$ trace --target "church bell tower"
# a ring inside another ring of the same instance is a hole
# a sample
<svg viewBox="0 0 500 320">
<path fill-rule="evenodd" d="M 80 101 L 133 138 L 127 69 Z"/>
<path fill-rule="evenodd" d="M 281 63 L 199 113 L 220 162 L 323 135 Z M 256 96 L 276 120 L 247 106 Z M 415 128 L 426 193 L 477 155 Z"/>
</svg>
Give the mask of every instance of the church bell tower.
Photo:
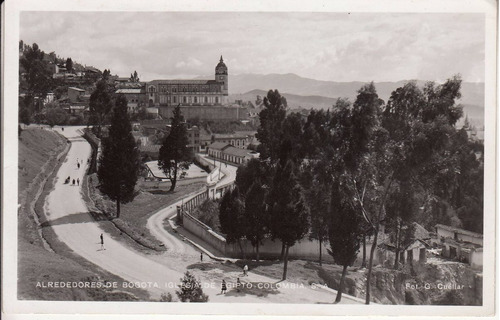
<svg viewBox="0 0 500 320">
<path fill-rule="evenodd" d="M 223 97 L 224 100 L 227 100 L 228 94 L 228 71 L 227 67 L 224 62 L 223 59 L 222 54 L 220 60 L 215 69 L 215 80 L 216 82 L 221 84 Z"/>
</svg>

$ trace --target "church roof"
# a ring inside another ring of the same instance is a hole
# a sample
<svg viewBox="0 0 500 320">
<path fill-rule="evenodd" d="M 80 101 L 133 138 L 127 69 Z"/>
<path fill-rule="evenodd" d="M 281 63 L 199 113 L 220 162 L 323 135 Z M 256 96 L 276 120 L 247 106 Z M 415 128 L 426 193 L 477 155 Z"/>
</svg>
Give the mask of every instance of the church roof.
<svg viewBox="0 0 500 320">
<path fill-rule="evenodd" d="M 176 79 L 172 80 L 164 79 L 166 80 L 159 79 L 157 80 L 153 80 L 148 83 L 151 84 L 156 84 L 154 85 L 161 84 L 187 84 L 206 85 L 216 83 L 216 81 L 214 80 L 188 80 Z"/>
<path fill-rule="evenodd" d="M 224 62 L 223 59 L 222 54 L 219 62 L 216 67 L 217 70 L 219 67 L 223 67 L 227 69 L 227 67 Z"/>
</svg>

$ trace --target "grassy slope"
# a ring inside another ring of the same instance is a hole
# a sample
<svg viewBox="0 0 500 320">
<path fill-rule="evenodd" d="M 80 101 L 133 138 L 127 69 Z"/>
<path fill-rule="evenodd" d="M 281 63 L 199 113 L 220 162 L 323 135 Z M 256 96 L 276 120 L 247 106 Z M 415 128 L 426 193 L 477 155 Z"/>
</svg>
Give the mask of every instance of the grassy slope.
<svg viewBox="0 0 500 320">
<path fill-rule="evenodd" d="M 121 300 L 148 299 L 148 294 L 141 290 L 133 290 L 135 297 L 123 292 L 108 292 L 103 290 L 59 289 L 44 289 L 36 287 L 37 282 L 60 281 L 77 281 L 87 279 L 114 281 L 120 281 L 118 277 L 112 275 L 70 252 L 68 248 L 56 238 L 54 233 L 48 230 L 44 230 L 50 245 L 56 252 L 47 251 L 44 247 L 38 232 L 38 227 L 25 202 L 31 200 L 35 195 L 29 185 L 40 182 L 35 178 L 42 168 L 48 162 L 47 168 L 57 165 L 57 161 L 54 160 L 58 153 L 62 152 L 66 145 L 66 140 L 50 130 L 29 129 L 23 131 L 19 140 L 19 203 L 23 204 L 18 214 L 18 280 L 18 299 L 37 300 Z M 50 181 L 45 187 L 41 197 L 46 196 L 51 187 Z M 37 201 L 37 207 L 44 201 Z"/>
<path fill-rule="evenodd" d="M 91 205 L 95 204 L 97 211 L 95 215 L 100 217 L 100 226 L 114 238 L 121 241 L 125 241 L 129 245 L 140 251 L 150 253 L 152 249 L 158 251 L 165 251 L 162 243 L 152 236 L 147 227 L 147 221 L 155 212 L 172 204 L 183 198 L 187 195 L 203 188 L 205 184 L 199 183 L 177 187 L 174 192 L 169 192 L 165 190 L 153 189 L 152 193 L 147 190 L 140 190 L 132 202 L 121 205 L 121 213 L 120 218 L 114 218 L 110 224 L 109 218 L 114 216 L 116 212 L 115 203 L 105 196 L 96 188 L 97 184 L 97 177 L 94 173 L 92 176 L 92 182 L 89 189 L 92 198 Z M 87 179 L 84 186 L 86 191 L 86 186 L 89 182 Z M 85 198 L 89 204 L 88 194 Z M 123 236 L 124 233 L 129 236 Z"/>
</svg>

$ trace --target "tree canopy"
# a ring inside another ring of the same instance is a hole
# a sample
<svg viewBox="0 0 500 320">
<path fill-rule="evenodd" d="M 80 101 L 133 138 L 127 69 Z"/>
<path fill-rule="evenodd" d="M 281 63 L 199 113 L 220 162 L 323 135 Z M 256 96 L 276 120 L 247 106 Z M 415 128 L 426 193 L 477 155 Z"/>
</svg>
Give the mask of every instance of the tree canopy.
<svg viewBox="0 0 500 320">
<path fill-rule="evenodd" d="M 188 146 L 188 142 L 187 129 L 180 108 L 180 104 L 173 110 L 173 116 L 171 119 L 171 124 L 170 131 L 164 140 L 159 152 L 158 166 L 160 167 L 170 181 L 171 185 L 170 191 L 174 191 L 176 186 L 177 180 L 189 167 L 192 162 L 193 156 L 192 150 Z"/>
<path fill-rule="evenodd" d="M 97 124 L 97 133 L 98 137 L 101 137 L 101 128 L 104 122 L 106 115 L 111 111 L 112 107 L 112 102 L 111 97 L 108 91 L 108 87 L 106 81 L 101 80 L 96 83 L 96 89 L 91 93 L 89 104 L 89 108 L 91 119 L 95 120 Z M 126 103 L 126 97 L 125 100 Z"/>
<path fill-rule="evenodd" d="M 116 201 L 117 209 L 117 217 L 120 217 L 120 204 L 132 201 L 135 195 L 134 190 L 137 181 L 140 164 L 139 157 L 139 153 L 132 133 L 132 129 L 127 112 L 127 100 L 123 95 L 119 95 L 115 103 L 111 120 L 111 125 L 109 131 L 109 136 L 102 140 L 102 152 L 99 161 L 98 176 L 100 184 L 99 189 L 111 199 Z"/>
</svg>

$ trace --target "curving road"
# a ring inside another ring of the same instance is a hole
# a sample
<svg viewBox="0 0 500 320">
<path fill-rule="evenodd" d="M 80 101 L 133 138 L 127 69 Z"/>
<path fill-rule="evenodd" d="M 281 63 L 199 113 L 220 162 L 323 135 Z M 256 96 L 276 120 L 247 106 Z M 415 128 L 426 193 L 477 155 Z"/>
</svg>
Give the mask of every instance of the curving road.
<svg viewBox="0 0 500 320">
<path fill-rule="evenodd" d="M 70 140 L 72 144 L 64 162 L 58 172 L 53 191 L 47 196 L 44 208 L 49 223 L 60 240 L 66 244 L 72 251 L 98 266 L 131 282 L 140 282 L 144 285 L 151 283 L 158 284 L 159 288 L 153 286 L 146 288 L 153 298 L 159 298 L 162 292 L 170 292 L 175 296 L 174 289 L 165 285 L 178 284 L 186 269 L 190 269 L 207 286 L 202 290 L 209 295 L 210 302 L 299 303 L 328 303 L 334 299 L 334 295 L 330 292 L 319 289 L 303 288 L 283 288 L 271 295 L 237 294 L 220 295 L 220 281 L 225 278 L 229 286 L 242 274 L 213 261 L 206 262 L 208 267 L 204 271 L 190 266 L 199 262 L 199 252 L 190 245 L 164 230 L 163 224 L 166 218 L 175 213 L 175 204 L 155 214 L 148 222 L 148 226 L 153 234 L 165 243 L 168 252 L 156 255 L 148 255 L 138 252 L 107 235 L 91 217 L 81 195 L 80 185 L 64 184 L 67 177 L 82 181 L 91 152 L 90 146 L 81 136 L 81 127 L 65 127 L 64 131 L 56 129 Z M 276 283 L 275 279 L 251 273 L 243 282 L 257 282 Z M 225 183 L 233 177 L 231 171 L 227 171 L 226 177 L 219 183 Z M 105 250 L 101 249 L 99 234 L 104 234 L 104 244 Z M 358 303 L 345 295 L 342 303 Z M 77 160 L 80 161 L 80 168 L 77 167 Z"/>
</svg>

